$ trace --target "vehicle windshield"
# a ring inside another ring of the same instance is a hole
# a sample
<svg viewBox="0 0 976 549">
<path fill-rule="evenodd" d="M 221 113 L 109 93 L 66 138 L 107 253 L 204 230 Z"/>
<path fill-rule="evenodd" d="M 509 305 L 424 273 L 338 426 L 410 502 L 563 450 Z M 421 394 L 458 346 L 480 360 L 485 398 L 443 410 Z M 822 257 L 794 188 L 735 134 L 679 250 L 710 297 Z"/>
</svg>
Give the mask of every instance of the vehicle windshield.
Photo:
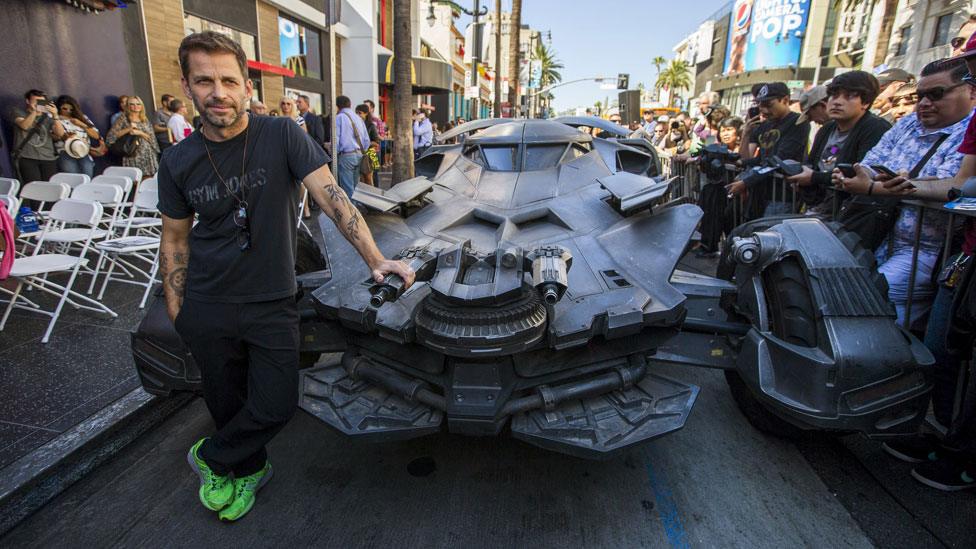
<svg viewBox="0 0 976 549">
<path fill-rule="evenodd" d="M 550 144 L 526 145 L 523 166 L 523 171 L 541 170 L 553 167 L 557 165 L 562 157 L 567 146 L 564 142 L 559 144 Z"/>
</svg>

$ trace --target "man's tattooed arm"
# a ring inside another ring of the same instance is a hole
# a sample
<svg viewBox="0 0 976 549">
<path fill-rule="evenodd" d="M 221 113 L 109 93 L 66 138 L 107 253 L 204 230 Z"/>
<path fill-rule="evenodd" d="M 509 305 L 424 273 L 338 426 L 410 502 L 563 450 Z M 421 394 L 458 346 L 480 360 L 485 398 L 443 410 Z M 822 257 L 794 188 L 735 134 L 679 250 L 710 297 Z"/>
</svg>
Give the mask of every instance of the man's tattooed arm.
<svg viewBox="0 0 976 549">
<path fill-rule="evenodd" d="M 167 306 L 167 311 L 170 317 L 174 321 L 181 307 L 185 290 L 187 271 L 189 260 L 189 234 L 192 227 L 192 216 L 185 219 L 173 219 L 164 215 L 160 247 L 159 268 Z"/>
<path fill-rule="evenodd" d="M 344 236 L 371 266 L 382 260 L 382 255 L 377 248 L 358 208 L 355 207 L 349 198 L 333 177 L 326 165 L 311 174 L 304 180 L 304 184 L 309 191 L 311 196 Z"/>
<path fill-rule="evenodd" d="M 386 260 L 375 244 L 372 235 L 361 214 L 338 184 L 329 170 L 327 164 L 307 176 L 303 181 L 311 196 L 349 242 L 363 258 L 377 281 L 381 281 L 386 274 L 394 273 L 402 276 L 409 286 L 414 280 L 414 274 L 404 262 Z"/>
</svg>

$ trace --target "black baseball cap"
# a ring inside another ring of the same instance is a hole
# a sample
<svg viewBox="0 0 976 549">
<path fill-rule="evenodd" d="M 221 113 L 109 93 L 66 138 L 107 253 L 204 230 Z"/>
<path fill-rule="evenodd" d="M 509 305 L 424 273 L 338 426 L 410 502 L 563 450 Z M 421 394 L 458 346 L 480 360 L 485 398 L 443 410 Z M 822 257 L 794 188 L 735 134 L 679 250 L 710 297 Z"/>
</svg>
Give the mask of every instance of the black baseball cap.
<svg viewBox="0 0 976 549">
<path fill-rule="evenodd" d="M 758 102 L 790 96 L 790 89 L 782 82 L 773 82 L 760 85 L 755 95 L 755 101 Z"/>
</svg>

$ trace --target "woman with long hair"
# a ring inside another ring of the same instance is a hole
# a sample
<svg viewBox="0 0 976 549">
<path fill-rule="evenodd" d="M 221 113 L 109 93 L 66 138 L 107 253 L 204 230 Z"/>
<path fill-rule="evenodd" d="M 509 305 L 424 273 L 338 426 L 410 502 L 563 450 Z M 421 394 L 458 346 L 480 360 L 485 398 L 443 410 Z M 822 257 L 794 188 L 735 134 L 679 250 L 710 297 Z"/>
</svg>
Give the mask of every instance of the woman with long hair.
<svg viewBox="0 0 976 549">
<path fill-rule="evenodd" d="M 158 168 L 159 150 L 152 126 L 146 114 L 144 104 L 139 96 L 128 96 L 125 116 L 120 116 L 109 131 L 105 141 L 111 146 L 122 137 L 132 135 L 138 139 L 136 148 L 131 156 L 122 157 L 122 165 L 128 167 L 137 167 L 142 171 L 144 178 L 154 175 Z"/>
<path fill-rule="evenodd" d="M 56 101 L 59 121 L 65 129 L 65 134 L 62 139 L 55 142 L 58 153 L 58 167 L 60 172 L 84 174 L 93 177 L 94 173 L 94 161 L 89 153 L 79 156 L 75 141 L 81 140 L 82 147 L 86 142 L 91 150 L 104 151 L 104 143 L 97 129 L 89 118 L 85 115 L 76 99 L 67 95 L 62 95 Z"/>
</svg>

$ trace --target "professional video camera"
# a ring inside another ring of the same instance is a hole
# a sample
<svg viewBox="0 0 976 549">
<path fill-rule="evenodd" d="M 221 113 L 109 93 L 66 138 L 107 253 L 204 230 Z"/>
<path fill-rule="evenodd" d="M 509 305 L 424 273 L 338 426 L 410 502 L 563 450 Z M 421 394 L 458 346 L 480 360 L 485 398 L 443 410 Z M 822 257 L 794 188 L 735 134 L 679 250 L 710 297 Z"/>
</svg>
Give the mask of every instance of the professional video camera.
<svg viewBox="0 0 976 549">
<path fill-rule="evenodd" d="M 734 163 L 739 160 L 739 155 L 735 152 L 729 150 L 726 145 L 720 144 L 711 144 L 703 147 L 700 151 L 700 170 L 708 177 L 712 179 L 722 179 L 725 174 L 725 165 Z"/>
</svg>

